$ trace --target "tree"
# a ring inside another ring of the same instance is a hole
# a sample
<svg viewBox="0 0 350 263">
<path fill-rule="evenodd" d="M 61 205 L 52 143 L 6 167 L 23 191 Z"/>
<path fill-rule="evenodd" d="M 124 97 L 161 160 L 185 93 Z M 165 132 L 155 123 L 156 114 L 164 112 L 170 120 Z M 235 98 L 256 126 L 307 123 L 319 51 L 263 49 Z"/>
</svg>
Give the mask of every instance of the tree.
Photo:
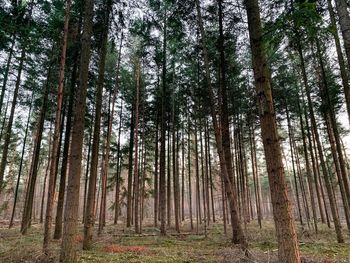
<svg viewBox="0 0 350 263">
<path fill-rule="evenodd" d="M 282 262 L 300 262 L 300 255 L 297 237 L 294 223 L 291 212 L 291 205 L 287 194 L 286 183 L 284 177 L 284 171 L 282 159 L 282 154 L 276 125 L 271 86 L 271 77 L 263 47 L 259 5 L 257 0 L 245 0 L 245 5 L 247 13 L 250 39 L 250 45 L 252 53 L 252 62 L 253 66 L 256 90 L 259 106 L 260 123 L 269 180 L 275 225 L 278 243 L 279 259 Z"/>
<path fill-rule="evenodd" d="M 69 167 L 66 202 L 64 213 L 64 226 L 60 257 L 60 262 L 77 262 L 77 245 L 75 242 L 75 238 L 77 230 L 78 215 L 81 166 L 84 129 L 86 102 L 86 98 L 88 79 L 90 55 L 91 42 L 93 19 L 93 0 L 87 0 L 84 4 L 84 21 L 83 28 L 80 60 L 79 81 L 74 102 L 73 112 L 72 135 L 72 141 L 69 160 Z"/>
</svg>

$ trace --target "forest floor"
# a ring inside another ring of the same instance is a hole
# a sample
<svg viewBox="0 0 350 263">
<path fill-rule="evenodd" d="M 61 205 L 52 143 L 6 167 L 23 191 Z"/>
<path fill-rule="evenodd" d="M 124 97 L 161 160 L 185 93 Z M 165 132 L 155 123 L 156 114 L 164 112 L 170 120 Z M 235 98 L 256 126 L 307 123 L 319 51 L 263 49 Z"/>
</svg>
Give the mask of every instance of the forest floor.
<svg viewBox="0 0 350 263">
<path fill-rule="evenodd" d="M 137 236 L 132 229 L 127 229 L 122 226 L 106 225 L 103 235 L 95 236 L 93 249 L 89 251 L 81 251 L 80 262 L 172 262 L 207 262 L 264 262 L 277 263 L 277 245 L 274 235 L 274 228 L 272 222 L 264 221 L 261 230 L 256 221 L 247 224 L 246 231 L 252 258 L 247 259 L 242 251 L 230 242 L 229 234 L 224 236 L 222 224 L 213 223 L 208 227 L 206 238 L 201 227 L 196 235 L 196 225 L 194 232 L 189 232 L 189 224 L 182 225 L 182 234 L 176 234 L 174 230 L 169 230 L 167 236 L 161 237 L 157 228 L 149 226 L 143 227 L 143 234 Z M 56 262 L 58 258 L 60 241 L 53 241 L 51 245 L 53 258 L 43 260 L 43 256 L 41 251 L 43 236 L 42 226 L 38 224 L 33 225 L 26 236 L 20 235 L 18 227 L 10 229 L 4 224 L 0 224 L 0 263 L 25 262 Z M 317 262 L 328 263 L 339 262 L 350 263 L 350 237 L 343 228 L 346 239 L 346 244 L 337 244 L 333 228 L 329 229 L 324 225 L 319 224 L 319 231 L 317 235 L 311 230 L 304 230 L 298 225 L 298 234 L 303 263 Z M 77 242 L 82 242 L 82 236 L 77 236 Z M 230 234 L 230 229 L 226 232 Z"/>
</svg>

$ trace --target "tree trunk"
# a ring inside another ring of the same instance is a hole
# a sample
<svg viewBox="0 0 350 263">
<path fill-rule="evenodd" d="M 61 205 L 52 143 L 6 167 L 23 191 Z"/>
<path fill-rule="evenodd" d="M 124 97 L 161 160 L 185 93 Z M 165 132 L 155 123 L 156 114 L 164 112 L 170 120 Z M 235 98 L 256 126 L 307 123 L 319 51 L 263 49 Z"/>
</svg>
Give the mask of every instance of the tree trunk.
<svg viewBox="0 0 350 263">
<path fill-rule="evenodd" d="M 21 232 L 23 235 L 26 234 L 31 222 L 31 212 L 33 207 L 34 193 L 36 182 L 38 170 L 39 161 L 40 157 L 41 144 L 44 126 L 45 116 L 48 109 L 48 97 L 50 86 L 50 81 L 52 62 L 49 66 L 47 73 L 47 76 L 41 109 L 39 114 L 39 118 L 37 124 L 36 132 L 34 138 L 34 148 L 32 156 L 31 164 L 29 172 L 29 176 L 24 205 L 24 210 L 22 216 L 21 228 Z"/>
<path fill-rule="evenodd" d="M 336 49 L 339 66 L 340 71 L 341 75 L 342 83 L 344 91 L 347 110 L 349 122 L 350 122 L 350 91 L 349 80 L 342 51 L 339 37 L 337 27 L 335 15 L 332 4 L 332 0 L 327 0 L 328 10 L 330 16 L 332 29 L 331 31 L 333 35 Z"/>
<path fill-rule="evenodd" d="M 57 206 L 54 235 L 54 239 L 60 239 L 62 236 L 62 224 L 63 216 L 64 200 L 66 185 L 66 177 L 68 170 L 67 171 L 68 163 L 68 159 L 70 142 L 71 132 L 71 128 L 73 109 L 74 95 L 74 91 L 76 83 L 77 63 L 75 62 L 72 69 L 71 84 L 69 99 L 69 103 L 67 115 L 65 134 L 65 139 L 63 149 L 63 155 L 60 180 L 59 191 Z M 75 52 L 75 61 L 78 59 L 78 52 Z"/>
<path fill-rule="evenodd" d="M 4 180 L 4 176 L 7 163 L 8 151 L 10 143 L 12 133 L 12 129 L 14 118 L 15 110 L 17 102 L 18 95 L 21 82 L 21 77 L 26 53 L 26 49 L 25 44 L 22 48 L 21 54 L 19 62 L 18 70 L 15 87 L 13 94 L 13 97 L 11 107 L 10 114 L 6 129 L 3 147 L 2 150 L 2 155 L 0 165 L 0 193 L 1 193 L 4 187 L 3 186 Z"/>
<path fill-rule="evenodd" d="M 11 63 L 14 50 L 14 48 L 16 41 L 16 33 L 13 33 L 12 36 L 11 43 L 11 47 L 9 52 L 8 55 L 6 66 L 3 77 L 0 99 L 0 115 L 1 117 L 3 105 L 6 89 Z M 5 112 L 6 114 L 6 111 Z"/>
<path fill-rule="evenodd" d="M 191 181 L 192 183 L 191 174 L 191 137 L 190 139 L 191 133 L 190 116 L 189 111 L 189 107 L 188 105 L 187 116 L 187 126 L 188 124 L 187 131 L 187 158 L 188 164 L 187 168 L 188 172 L 188 188 L 189 206 L 189 210 L 190 220 L 191 230 L 193 230 L 193 224 L 192 205 L 192 186 Z"/>
<path fill-rule="evenodd" d="M 175 100 L 174 95 L 173 93 L 172 104 L 172 114 L 171 112 L 172 118 L 172 157 L 173 163 L 172 161 L 173 171 L 173 179 L 174 205 L 174 212 L 175 224 L 175 228 L 178 233 L 180 233 L 180 217 L 179 219 L 180 211 L 180 191 L 179 180 L 178 161 L 177 154 L 179 149 L 176 146 L 177 142 L 179 138 L 176 135 L 175 113 Z"/>
<path fill-rule="evenodd" d="M 115 211 L 114 224 L 117 224 L 118 222 L 118 218 L 120 210 L 119 204 L 120 186 L 120 179 L 122 167 L 121 152 L 120 146 L 121 136 L 122 120 L 123 108 L 123 104 L 121 100 L 121 108 L 119 118 L 118 138 L 117 147 L 117 163 L 116 180 L 116 184 L 115 203 Z"/>
<path fill-rule="evenodd" d="M 135 189 L 134 187 L 135 194 L 134 203 L 135 201 L 134 210 L 134 215 L 135 230 L 136 234 L 140 234 L 139 217 L 139 199 L 140 191 L 139 187 L 140 183 L 139 181 L 138 152 L 138 141 L 139 119 L 139 108 L 140 100 L 139 98 L 140 88 L 141 68 L 140 70 L 141 64 L 140 66 L 141 61 L 137 60 L 134 66 L 135 66 L 135 84 L 136 82 L 135 91 L 135 119 L 134 142 L 134 153 L 135 151 L 134 160 L 134 181 Z"/>
<path fill-rule="evenodd" d="M 13 223 L 15 212 L 17 201 L 19 187 L 21 175 L 22 174 L 23 164 L 25 151 L 27 140 L 28 133 L 31 115 L 32 111 L 31 112 L 34 98 L 34 92 L 32 92 L 32 96 L 30 104 L 29 110 L 25 132 L 21 154 L 21 158 L 20 161 L 18 174 L 17 179 L 14 196 L 14 200 L 11 217 L 9 225 L 9 227 L 10 229 L 13 225 Z M 1 109 L 1 105 L 0 107 Z"/>
<path fill-rule="evenodd" d="M 82 171 L 81 167 L 84 132 L 84 128 L 86 104 L 86 97 L 87 91 L 90 56 L 92 30 L 93 22 L 93 0 L 86 0 L 84 4 L 84 20 L 83 31 L 81 39 L 81 52 L 80 61 L 79 84 L 76 90 L 75 102 L 73 109 L 72 136 L 72 141 L 69 159 L 69 169 L 66 200 L 64 215 L 64 226 L 60 257 L 60 261 L 64 263 L 73 262 L 77 262 L 78 258 L 77 251 L 77 244 L 75 240 L 77 232 L 77 228 L 79 207 L 80 177 Z M 85 218 L 87 222 L 89 219 Z"/>
<path fill-rule="evenodd" d="M 101 40 L 101 44 L 99 52 L 100 57 L 99 58 L 98 79 L 97 83 L 96 94 L 95 120 L 94 127 L 92 150 L 89 183 L 86 207 L 85 216 L 84 228 L 84 232 L 83 249 L 91 249 L 92 243 L 93 229 L 95 218 L 94 208 L 96 191 L 96 185 L 98 164 L 101 123 L 102 97 L 104 81 L 107 50 L 108 33 L 109 25 L 109 15 L 111 7 L 111 0 L 108 0 L 105 4 L 104 8 L 102 32 Z M 102 179 L 102 186 L 105 179 L 107 178 Z M 107 175 L 103 175 L 104 178 Z"/>
<path fill-rule="evenodd" d="M 348 8 L 346 0 L 335 0 L 336 8 L 338 14 L 340 26 L 344 42 L 345 51 L 347 59 L 348 65 L 348 69 L 350 66 L 350 18 L 348 10 Z"/>
<path fill-rule="evenodd" d="M 71 0 L 67 0 L 66 7 L 66 12 L 64 20 L 64 25 L 63 40 L 61 56 L 60 60 L 58 86 L 57 101 L 55 117 L 55 125 L 54 130 L 52 150 L 50 164 L 49 182 L 48 187 L 48 197 L 47 202 L 45 223 L 44 228 L 43 251 L 46 254 L 48 254 L 49 244 L 51 237 L 52 219 L 52 215 L 54 200 L 56 181 L 58 164 L 58 160 L 60 149 L 61 121 L 62 107 L 64 92 L 65 68 L 66 58 L 66 54 L 68 38 L 68 30 L 70 14 L 71 4 Z"/>
<path fill-rule="evenodd" d="M 341 226 L 337 212 L 336 206 L 336 202 L 332 193 L 332 190 L 330 180 L 325 162 L 322 148 L 316 123 L 311 96 L 308 82 L 303 54 L 300 44 L 296 47 L 299 55 L 301 66 L 302 75 L 305 89 L 307 97 L 307 101 L 309 108 L 311 120 L 311 124 L 314 135 L 316 140 L 316 144 L 318 151 L 325 182 L 330 205 L 333 219 L 336 233 L 338 242 L 341 243 L 345 243 L 341 231 Z"/>
<path fill-rule="evenodd" d="M 160 153 L 159 188 L 159 197 L 160 219 L 161 223 L 160 227 L 161 235 L 166 235 L 166 172 L 165 174 L 166 168 L 166 108 L 166 97 L 167 93 L 166 78 L 166 72 L 167 50 L 166 52 L 167 46 L 167 10 L 164 10 L 163 36 L 163 49 L 162 68 L 162 89 L 160 93 L 161 95 L 161 128 L 160 126 L 161 131 L 160 140 Z"/>
<path fill-rule="evenodd" d="M 273 206 L 273 212 L 275 224 L 278 243 L 278 256 L 280 262 L 300 262 L 300 258 L 299 247 L 294 223 L 291 211 L 291 205 L 289 200 L 285 181 L 281 147 L 279 142 L 271 88 L 271 77 L 263 47 L 262 36 L 262 32 L 259 9 L 259 5 L 257 0 L 245 0 L 245 4 L 247 12 L 251 48 L 256 88 L 256 92 L 259 103 L 259 111 L 262 136 L 264 148 L 271 195 L 271 199 Z"/>
<path fill-rule="evenodd" d="M 232 221 L 233 228 L 233 242 L 238 243 L 242 245 L 243 249 L 246 249 L 248 245 L 241 226 L 237 211 L 236 194 L 233 189 L 231 182 L 231 177 L 228 172 L 227 167 L 225 155 L 223 148 L 222 138 L 220 133 L 220 129 L 217 118 L 217 114 L 216 105 L 213 92 L 211 79 L 209 67 L 209 62 L 207 46 L 206 41 L 206 34 L 204 28 L 200 7 L 199 0 L 196 0 L 197 19 L 202 41 L 201 40 L 203 51 L 203 57 L 205 69 L 205 75 L 207 83 L 207 87 L 209 95 L 209 106 L 214 128 L 216 144 L 220 162 L 221 174 L 223 177 L 224 182 L 226 186 L 225 188 L 230 201 L 230 205 Z"/>
</svg>

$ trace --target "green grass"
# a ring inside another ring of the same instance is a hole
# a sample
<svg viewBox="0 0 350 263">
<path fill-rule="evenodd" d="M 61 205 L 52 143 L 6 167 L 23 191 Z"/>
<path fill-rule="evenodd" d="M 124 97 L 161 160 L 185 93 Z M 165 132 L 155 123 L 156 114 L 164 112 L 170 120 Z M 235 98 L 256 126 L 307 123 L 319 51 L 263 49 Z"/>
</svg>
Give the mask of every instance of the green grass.
<svg viewBox="0 0 350 263">
<path fill-rule="evenodd" d="M 89 251 L 80 250 L 80 262 L 140 262 L 144 263 L 163 262 L 175 263 L 180 262 L 253 262 L 243 260 L 244 256 L 237 246 L 231 244 L 229 234 L 231 229 L 228 229 L 228 235 L 223 235 L 223 226 L 219 224 L 210 224 L 207 238 L 203 234 L 203 229 L 199 229 L 200 234 L 188 231 L 178 235 L 169 229 L 168 236 L 164 237 L 159 236 L 159 231 L 153 227 L 144 227 L 142 235 L 135 235 L 133 229 L 128 229 L 118 226 L 108 225 L 102 236 L 95 236 L 93 249 Z M 301 252 L 303 257 L 313 261 L 305 262 L 323 262 L 327 259 L 337 262 L 350 262 L 350 244 L 349 236 L 344 232 L 347 243 L 343 244 L 336 243 L 335 235 L 332 229 L 320 225 L 319 234 L 315 235 L 311 230 L 303 231 L 298 226 L 298 233 Z M 17 227 L 13 229 L 0 228 L 0 262 L 37 262 L 41 257 L 42 229 L 41 225 L 34 225 L 26 236 L 21 236 Z M 274 234 L 274 228 L 271 222 L 265 221 L 261 230 L 255 222 L 248 224 L 246 233 L 249 243 L 249 248 L 256 262 L 279 262 L 273 261 L 276 257 L 277 245 Z M 105 248 L 113 245 L 127 247 L 140 247 L 144 250 L 137 252 L 131 252 L 125 251 L 117 253 L 107 252 Z M 52 262 L 58 259 L 60 241 L 55 241 L 51 243 L 52 253 Z M 186 224 L 182 229 L 189 229 Z"/>
</svg>

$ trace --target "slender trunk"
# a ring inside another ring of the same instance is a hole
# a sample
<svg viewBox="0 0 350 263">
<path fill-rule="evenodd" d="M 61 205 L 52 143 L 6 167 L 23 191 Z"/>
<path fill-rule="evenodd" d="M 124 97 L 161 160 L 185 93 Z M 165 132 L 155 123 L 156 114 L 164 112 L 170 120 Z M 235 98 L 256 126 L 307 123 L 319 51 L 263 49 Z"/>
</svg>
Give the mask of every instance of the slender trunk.
<svg viewBox="0 0 350 263">
<path fill-rule="evenodd" d="M 49 243 L 51 239 L 52 218 L 52 214 L 54 202 L 54 198 L 56 182 L 58 163 L 58 158 L 60 150 L 59 148 L 60 144 L 61 126 L 61 121 L 62 107 L 64 92 L 65 70 L 66 57 L 66 53 L 68 41 L 68 30 L 70 14 L 71 4 L 71 0 L 68 0 L 66 4 L 66 12 L 64 22 L 63 42 L 59 70 L 59 82 L 58 86 L 57 101 L 55 119 L 55 124 L 54 131 L 53 140 L 50 169 L 49 175 L 48 194 L 47 202 L 45 223 L 44 228 L 43 252 L 48 255 Z"/>
<path fill-rule="evenodd" d="M 102 101 L 103 87 L 104 83 L 105 69 L 107 50 L 108 33 L 109 25 L 109 20 L 111 5 L 111 0 L 109 0 L 105 3 L 104 10 L 103 19 L 103 23 L 101 45 L 99 52 L 99 61 L 98 76 L 96 92 L 96 97 L 95 118 L 93 138 L 91 161 L 89 183 L 86 207 L 85 216 L 84 228 L 84 232 L 83 249 L 91 249 L 92 244 L 93 228 L 95 220 L 95 214 L 93 210 L 94 209 L 96 190 L 96 185 L 98 165 L 99 146 L 101 129 L 101 121 Z M 105 179 L 106 181 L 105 175 L 103 175 L 102 186 Z"/>
<path fill-rule="evenodd" d="M 114 224 L 117 224 L 118 222 L 119 211 L 120 209 L 119 205 L 120 185 L 120 178 L 122 166 L 121 153 L 120 144 L 121 136 L 122 120 L 123 108 L 123 104 L 121 100 L 121 108 L 119 118 L 118 138 L 117 145 L 117 163 L 116 180 L 116 184 L 115 203 L 115 209 Z"/>
<path fill-rule="evenodd" d="M 52 143 L 51 144 L 52 137 L 51 133 L 52 127 L 52 122 L 50 126 L 49 138 L 50 138 L 48 143 L 49 147 L 48 152 L 49 152 L 48 159 L 46 167 L 44 179 L 43 183 L 43 187 L 41 199 L 40 216 L 40 224 L 44 223 L 43 222 L 44 206 L 44 202 L 46 194 L 47 177 L 48 177 L 50 166 L 51 165 L 50 160 L 52 152 L 50 151 Z M 34 208 L 35 210 L 35 205 Z"/>
<path fill-rule="evenodd" d="M 70 152 L 69 160 L 68 164 L 69 168 L 66 201 L 64 213 L 64 226 L 60 257 L 60 261 L 64 263 L 69 262 L 77 262 L 77 244 L 75 240 L 77 232 L 77 228 L 79 207 L 80 177 L 81 173 L 82 155 L 84 134 L 84 130 L 86 103 L 86 99 L 88 80 L 92 31 L 93 23 L 93 10 L 94 0 L 86 0 L 84 3 L 84 20 L 83 31 L 81 39 L 81 52 L 80 61 L 79 84 L 76 90 L 75 102 L 73 109 L 72 136 L 72 142 Z M 85 221 L 90 221 L 87 217 Z"/>
<path fill-rule="evenodd" d="M 23 67 L 26 53 L 26 49 L 25 44 L 22 48 L 19 64 L 15 87 L 12 100 L 10 114 L 5 133 L 5 137 L 3 146 L 2 151 L 2 156 L 0 164 L 0 193 L 1 193 L 4 187 L 3 188 L 5 169 L 6 169 L 8 153 L 10 143 L 12 132 L 12 128 L 13 124 L 16 105 L 20 86 Z"/>
<path fill-rule="evenodd" d="M 251 160 L 252 169 L 253 177 L 254 192 L 255 196 L 256 205 L 257 217 L 260 228 L 262 228 L 261 217 L 261 205 L 259 188 L 258 183 L 258 177 L 256 168 L 255 149 L 255 140 L 253 140 L 253 137 L 254 129 L 252 129 L 252 125 L 253 124 L 249 125 L 249 140 L 250 144 Z"/>
<path fill-rule="evenodd" d="M 332 0 L 327 0 L 328 10 L 330 16 L 332 29 L 331 31 L 333 35 L 336 49 L 339 66 L 340 70 L 343 88 L 344 89 L 345 99 L 349 121 L 350 123 L 350 91 L 349 80 L 342 51 L 339 37 L 337 27 L 335 15 L 332 4 Z"/>
<path fill-rule="evenodd" d="M 135 200 L 134 209 L 134 213 L 135 231 L 138 235 L 140 233 L 139 218 L 139 196 L 140 192 L 139 187 L 140 183 L 139 181 L 138 152 L 138 141 L 139 119 L 139 110 L 140 98 L 139 100 L 141 71 L 140 69 L 141 65 L 140 66 L 140 61 L 137 61 L 135 65 L 135 80 L 136 84 L 135 91 L 135 119 L 134 142 L 134 153 L 135 151 L 134 160 L 134 181 L 135 189 L 134 187 L 135 195 L 134 202 Z"/>
<path fill-rule="evenodd" d="M 335 164 L 337 168 L 338 181 L 340 188 L 344 206 L 345 216 L 347 224 L 348 230 L 350 230 L 350 204 L 349 200 L 350 196 L 350 192 L 347 172 L 344 159 L 340 141 L 338 129 L 335 117 L 334 106 L 331 101 L 329 93 L 328 86 L 324 64 L 321 52 L 320 44 L 318 39 L 316 39 L 317 55 L 319 62 L 319 67 L 321 71 L 319 75 L 321 75 L 322 81 L 320 79 L 320 85 L 321 91 L 324 97 L 323 99 L 326 105 L 326 109 L 325 116 L 326 124 L 331 146 L 332 151 Z"/>
<path fill-rule="evenodd" d="M 3 80 L 0 97 L 0 115 L 1 117 L 3 105 L 6 89 L 8 78 L 9 73 L 12 60 L 13 52 L 14 52 L 14 48 L 16 41 L 16 33 L 13 33 L 12 36 L 11 43 L 11 47 L 9 51 L 7 60 L 6 67 L 4 71 Z M 6 114 L 6 111 L 5 112 Z"/>
<path fill-rule="evenodd" d="M 14 200 L 11 217 L 9 225 L 9 227 L 10 229 L 13 225 L 13 223 L 15 212 L 17 201 L 19 187 L 21 175 L 22 174 L 23 164 L 25 151 L 27 140 L 28 133 L 30 121 L 32 110 L 33 101 L 34 97 L 34 93 L 33 91 L 29 109 L 29 110 L 25 132 L 21 154 L 20 165 L 19 163 L 19 168 L 16 185 L 15 189 Z M 1 105 L 0 107 L 1 109 Z"/>
<path fill-rule="evenodd" d="M 307 101 L 309 108 L 311 120 L 311 124 L 314 135 L 315 135 L 316 143 L 318 151 L 325 182 L 328 196 L 335 228 L 338 242 L 341 243 L 345 243 L 341 231 L 341 226 L 338 215 L 337 216 L 336 202 L 332 193 L 331 183 L 330 180 L 325 162 L 322 148 L 316 123 L 311 96 L 306 72 L 304 59 L 302 49 L 299 43 L 297 49 L 299 56 L 301 65 L 302 75 L 307 97 Z"/>
<path fill-rule="evenodd" d="M 159 141 L 159 110 L 157 110 L 156 123 L 155 145 L 155 161 L 154 184 L 154 226 L 157 227 L 158 223 L 158 217 L 159 199 L 159 195 L 158 191 L 159 185 L 158 167 L 159 167 L 158 163 L 159 157 L 159 147 L 158 149 Z"/>
<path fill-rule="evenodd" d="M 190 139 L 191 133 L 191 129 L 189 113 L 189 108 L 188 106 L 187 115 L 187 126 L 188 124 L 187 131 L 187 150 L 188 172 L 188 188 L 189 206 L 189 210 L 190 220 L 191 230 L 193 230 L 193 224 L 192 205 L 192 186 L 191 181 L 192 183 L 191 174 L 191 137 Z"/>
<path fill-rule="evenodd" d="M 180 232 L 180 217 L 179 219 L 180 211 L 180 195 L 179 178 L 178 163 L 177 154 L 179 149 L 176 146 L 177 142 L 179 138 L 176 135 L 175 113 L 175 100 L 174 95 L 173 93 L 172 104 L 172 114 L 171 112 L 172 118 L 172 157 L 173 163 L 172 161 L 173 171 L 173 177 L 174 183 L 173 181 L 174 202 L 174 210 L 175 224 L 175 228 L 178 233 Z"/>
<path fill-rule="evenodd" d="M 167 197 L 167 226 L 170 227 L 171 225 L 171 202 L 171 172 L 170 168 L 171 158 L 170 160 L 171 147 L 170 140 L 171 142 L 170 127 L 170 123 L 168 123 L 167 142 L 167 191 L 166 189 Z"/>
<path fill-rule="evenodd" d="M 195 118 L 195 124 L 194 122 L 195 127 L 194 134 L 195 140 L 194 144 L 195 150 L 195 164 L 196 184 L 196 229 L 198 235 L 199 227 L 199 223 L 203 222 L 202 221 L 201 214 L 200 190 L 199 173 L 199 165 L 198 142 L 198 136 L 197 125 L 197 121 Z"/>
<path fill-rule="evenodd" d="M 340 28 L 341 30 L 344 42 L 345 51 L 348 64 L 348 67 L 350 67 L 350 18 L 348 10 L 347 1 L 345 0 L 335 0 L 336 8 L 339 19 Z"/>
<path fill-rule="evenodd" d="M 128 169 L 127 198 L 127 222 L 126 226 L 129 227 L 131 226 L 132 216 L 132 186 L 133 158 L 134 138 L 134 130 L 135 120 L 134 122 L 135 116 L 134 118 L 135 110 L 135 106 L 133 102 L 132 109 L 132 110 L 130 122 L 130 137 L 129 135 L 130 141 L 129 146 Z"/>
<path fill-rule="evenodd" d="M 36 131 L 34 138 L 34 147 L 32 157 L 31 164 L 29 172 L 27 188 L 24 205 L 24 210 L 22 216 L 21 228 L 21 232 L 23 235 L 27 233 L 28 228 L 30 227 L 31 217 L 31 213 L 33 206 L 34 194 L 37 176 L 40 156 L 41 145 L 43 132 L 46 113 L 48 109 L 48 96 L 50 89 L 50 78 L 51 74 L 52 62 L 49 66 L 47 73 L 47 77 L 45 85 L 42 103 L 37 124 Z"/>
<path fill-rule="evenodd" d="M 77 63 L 74 63 L 73 68 L 71 79 L 71 85 L 69 99 L 69 103 L 67 115 L 65 134 L 65 139 L 63 149 L 63 157 L 62 161 L 61 174 L 59 188 L 59 192 L 57 204 L 57 210 L 56 215 L 54 235 L 54 239 L 60 239 L 62 236 L 62 226 L 63 216 L 64 200 L 66 185 L 66 177 L 67 173 L 69 148 L 70 144 L 71 130 L 72 116 L 73 112 L 74 94 L 74 90 L 76 83 L 76 79 Z M 76 59 L 78 58 L 78 52 L 75 53 Z"/>
<path fill-rule="evenodd" d="M 298 214 L 300 223 L 302 225 L 304 225 L 302 217 L 301 207 L 300 203 L 299 192 L 297 181 L 297 177 L 295 167 L 295 160 L 292 140 L 293 135 L 292 134 L 291 125 L 288 108 L 286 108 L 287 121 L 288 125 L 288 133 L 290 150 L 292 161 L 292 166 L 294 183 L 295 191 L 295 197 L 297 201 Z"/>
<path fill-rule="evenodd" d="M 233 228 L 233 242 L 241 244 L 244 249 L 246 249 L 248 245 L 241 226 L 237 211 L 237 203 L 236 194 L 233 189 L 231 181 L 231 177 L 228 172 L 225 155 L 223 148 L 222 138 L 220 133 L 220 129 L 217 117 L 216 103 L 215 102 L 210 73 L 209 66 L 209 62 L 206 38 L 206 34 L 204 28 L 199 0 L 196 0 L 197 21 L 200 30 L 202 47 L 203 49 L 203 57 L 205 69 L 205 75 L 207 82 L 207 87 L 209 95 L 209 106 L 213 124 L 214 128 L 216 144 L 220 162 L 221 173 L 226 187 L 225 187 L 227 194 L 229 198 L 231 214 Z"/>
<path fill-rule="evenodd" d="M 87 151 L 86 166 L 84 187 L 83 206 L 83 219 L 82 223 L 84 224 L 85 223 L 86 211 L 87 195 L 88 187 L 89 175 L 90 169 L 89 171 L 90 166 L 91 150 L 92 146 L 93 132 L 93 128 L 91 124 L 89 128 L 88 143 Z M 93 124 L 93 121 L 92 122 Z"/>
<path fill-rule="evenodd" d="M 258 97 L 261 128 L 263 142 L 270 188 L 272 205 L 278 244 L 278 256 L 280 262 L 300 262 L 300 255 L 295 226 L 292 216 L 291 209 L 291 205 L 289 200 L 285 181 L 281 147 L 279 142 L 271 88 L 271 77 L 263 47 L 261 22 L 260 17 L 259 5 L 257 0 L 245 0 L 245 4 L 247 12 L 250 41 L 256 87 L 256 93 Z"/>
<path fill-rule="evenodd" d="M 163 33 L 163 47 L 162 70 L 162 89 L 160 93 L 161 95 L 161 124 L 160 147 L 160 152 L 159 189 L 159 193 L 160 221 L 161 221 L 160 230 L 162 235 L 166 235 L 166 172 L 166 126 L 166 102 L 167 104 L 166 98 L 167 94 L 166 77 L 166 73 L 167 67 L 166 65 L 167 57 L 167 11 L 165 8 L 164 12 Z"/>
</svg>

